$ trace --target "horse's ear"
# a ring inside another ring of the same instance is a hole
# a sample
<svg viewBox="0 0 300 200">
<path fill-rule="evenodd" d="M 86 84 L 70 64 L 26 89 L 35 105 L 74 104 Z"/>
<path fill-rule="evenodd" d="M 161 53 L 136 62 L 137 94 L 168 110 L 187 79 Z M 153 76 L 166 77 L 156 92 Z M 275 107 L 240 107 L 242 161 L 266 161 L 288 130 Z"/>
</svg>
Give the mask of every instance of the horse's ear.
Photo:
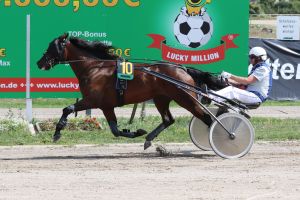
<svg viewBox="0 0 300 200">
<path fill-rule="evenodd" d="M 59 40 L 62 41 L 66 40 L 68 38 L 69 34 L 67 33 L 65 33 L 59 37 Z"/>
</svg>

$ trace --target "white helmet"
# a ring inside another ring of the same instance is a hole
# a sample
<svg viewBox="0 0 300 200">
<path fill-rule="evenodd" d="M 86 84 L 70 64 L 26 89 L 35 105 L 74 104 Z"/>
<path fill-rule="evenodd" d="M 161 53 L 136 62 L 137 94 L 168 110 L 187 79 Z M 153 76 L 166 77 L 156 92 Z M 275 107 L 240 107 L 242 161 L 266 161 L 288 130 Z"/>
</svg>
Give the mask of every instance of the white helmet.
<svg viewBox="0 0 300 200">
<path fill-rule="evenodd" d="M 251 49 L 249 53 L 249 56 L 253 55 L 257 57 L 260 57 L 263 61 L 267 60 L 267 53 L 265 49 L 261 47 L 255 47 Z"/>
</svg>

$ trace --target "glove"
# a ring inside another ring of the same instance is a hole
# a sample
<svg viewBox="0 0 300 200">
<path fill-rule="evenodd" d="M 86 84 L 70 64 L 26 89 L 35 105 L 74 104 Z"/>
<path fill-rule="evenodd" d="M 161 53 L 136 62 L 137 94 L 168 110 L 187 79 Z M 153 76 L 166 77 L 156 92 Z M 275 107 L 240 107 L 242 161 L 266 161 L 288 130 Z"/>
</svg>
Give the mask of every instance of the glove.
<svg viewBox="0 0 300 200">
<path fill-rule="evenodd" d="M 224 79 L 228 79 L 233 75 L 227 72 L 223 71 L 221 74 L 221 78 L 222 76 Z"/>
</svg>

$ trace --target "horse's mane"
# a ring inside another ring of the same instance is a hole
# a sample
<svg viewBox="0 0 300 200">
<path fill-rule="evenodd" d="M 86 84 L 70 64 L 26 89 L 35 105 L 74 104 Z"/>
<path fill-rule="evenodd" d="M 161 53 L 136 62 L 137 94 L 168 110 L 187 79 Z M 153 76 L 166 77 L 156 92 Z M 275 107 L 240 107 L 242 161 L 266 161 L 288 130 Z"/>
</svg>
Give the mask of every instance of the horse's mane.
<svg viewBox="0 0 300 200">
<path fill-rule="evenodd" d="M 114 47 L 106 45 L 104 43 L 97 41 L 85 41 L 85 40 L 73 37 L 72 36 L 69 40 L 72 44 L 79 48 L 84 50 L 88 52 L 94 56 L 101 59 L 114 60 L 115 60 L 120 57 L 117 56 L 109 52 L 110 49 Z"/>
<path fill-rule="evenodd" d="M 206 84 L 209 89 L 215 90 L 219 90 L 224 88 L 228 86 L 227 83 L 217 77 L 214 73 L 208 72 L 203 71 L 192 68 L 187 67 L 187 72 L 194 80 L 198 86 L 201 86 L 202 84 Z"/>
</svg>

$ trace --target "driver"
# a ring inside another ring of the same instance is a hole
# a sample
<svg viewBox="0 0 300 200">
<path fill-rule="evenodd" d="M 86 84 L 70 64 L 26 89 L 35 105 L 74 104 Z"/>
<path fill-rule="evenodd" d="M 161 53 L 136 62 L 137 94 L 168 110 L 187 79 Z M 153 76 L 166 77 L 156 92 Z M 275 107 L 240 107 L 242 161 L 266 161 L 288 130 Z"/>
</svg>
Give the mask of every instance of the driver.
<svg viewBox="0 0 300 200">
<path fill-rule="evenodd" d="M 249 55 L 251 65 L 252 63 L 252 68 L 248 76 L 249 77 L 240 77 L 224 71 L 222 72 L 221 77 L 228 80 L 231 85 L 245 85 L 247 89 L 243 90 L 233 86 L 229 86 L 223 89 L 216 92 L 215 93 L 221 96 L 225 97 L 229 99 L 234 99 L 242 103 L 247 104 L 257 104 L 266 101 L 268 97 L 272 87 L 272 74 L 269 63 L 266 63 L 267 59 L 267 55 L 266 50 L 261 47 L 255 47 L 250 50 Z M 226 100 L 221 98 L 213 95 L 210 95 L 211 98 L 215 100 L 221 102 Z"/>
</svg>

